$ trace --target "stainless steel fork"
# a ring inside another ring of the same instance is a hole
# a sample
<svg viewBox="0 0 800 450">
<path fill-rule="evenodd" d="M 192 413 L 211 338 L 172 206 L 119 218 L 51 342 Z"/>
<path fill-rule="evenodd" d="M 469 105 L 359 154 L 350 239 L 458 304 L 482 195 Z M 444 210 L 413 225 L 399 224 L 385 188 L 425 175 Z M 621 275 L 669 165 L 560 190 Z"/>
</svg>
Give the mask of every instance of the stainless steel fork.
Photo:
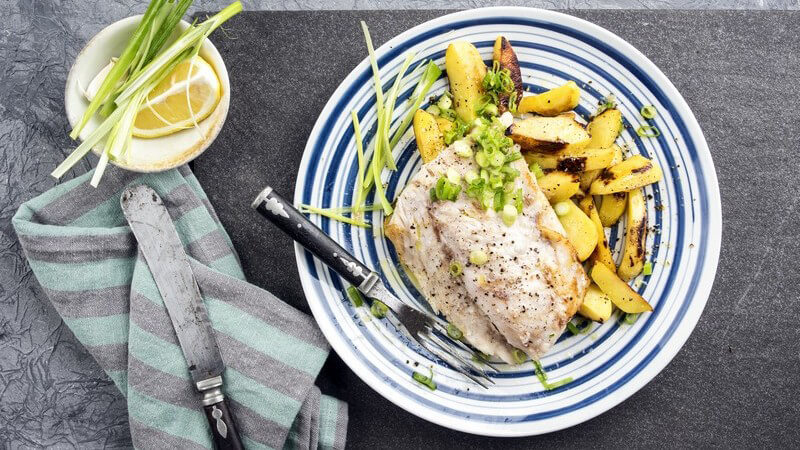
<svg viewBox="0 0 800 450">
<path fill-rule="evenodd" d="M 337 243 L 309 220 L 281 196 L 268 186 L 256 197 L 252 204 L 253 208 L 344 278 L 370 299 L 382 301 L 392 313 L 386 316 L 398 330 L 405 329 L 410 338 L 455 370 L 486 389 L 488 383 L 495 384 L 480 365 L 496 370 L 492 365 L 484 360 L 463 342 L 449 338 L 445 323 L 434 315 L 418 309 L 401 301 L 386 288 L 379 275 L 371 270 L 351 255 Z"/>
</svg>

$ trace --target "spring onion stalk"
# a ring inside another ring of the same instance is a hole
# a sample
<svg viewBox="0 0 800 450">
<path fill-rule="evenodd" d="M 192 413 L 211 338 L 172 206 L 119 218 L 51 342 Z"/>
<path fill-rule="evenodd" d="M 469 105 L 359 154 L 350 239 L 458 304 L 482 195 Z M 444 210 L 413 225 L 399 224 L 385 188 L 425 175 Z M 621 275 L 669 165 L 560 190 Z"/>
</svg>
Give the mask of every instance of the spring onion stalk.
<svg viewBox="0 0 800 450">
<path fill-rule="evenodd" d="M 382 210 L 382 205 L 364 205 L 360 208 L 356 208 L 355 206 L 335 207 L 325 208 L 316 208 L 324 211 L 337 214 L 343 214 L 363 212 L 370 212 Z M 313 206 L 302 204 L 301 203 L 300 208 L 306 209 Z"/>
<path fill-rule="evenodd" d="M 389 136 L 395 103 L 399 94 L 400 85 L 407 70 L 416 53 L 413 52 L 408 54 L 396 77 L 393 85 L 389 92 L 383 116 L 383 129 L 381 133 L 381 137 L 384 142 L 386 165 L 391 170 L 398 170 L 392 152 L 394 146 L 390 144 Z"/>
<path fill-rule="evenodd" d="M 315 214 L 335 220 L 364 228 L 370 228 L 370 224 L 358 219 L 344 216 L 342 214 L 319 208 L 308 205 L 300 205 L 300 212 Z"/>
<path fill-rule="evenodd" d="M 153 0 L 149 5 L 126 47 L 114 65 L 109 72 L 78 123 L 73 129 L 70 134 L 71 139 L 77 139 L 80 133 L 88 122 L 111 94 L 125 75 L 136 57 L 138 49 L 146 37 L 151 26 L 155 15 L 163 3 L 163 0 Z"/>
<path fill-rule="evenodd" d="M 356 143 L 357 157 L 358 167 L 356 179 L 355 194 L 356 196 L 353 212 L 360 212 L 364 203 L 363 180 L 365 168 L 365 161 L 360 123 L 356 112 L 354 109 L 351 113 L 354 131 L 354 136 Z"/>
<path fill-rule="evenodd" d="M 396 146 L 400 139 L 408 129 L 413 119 L 414 114 L 423 102 L 428 92 L 434 83 L 438 80 L 442 73 L 442 71 L 431 59 L 427 65 L 423 74 L 418 83 L 419 92 L 412 106 L 403 121 L 397 129 L 390 142 L 391 147 Z"/>
</svg>

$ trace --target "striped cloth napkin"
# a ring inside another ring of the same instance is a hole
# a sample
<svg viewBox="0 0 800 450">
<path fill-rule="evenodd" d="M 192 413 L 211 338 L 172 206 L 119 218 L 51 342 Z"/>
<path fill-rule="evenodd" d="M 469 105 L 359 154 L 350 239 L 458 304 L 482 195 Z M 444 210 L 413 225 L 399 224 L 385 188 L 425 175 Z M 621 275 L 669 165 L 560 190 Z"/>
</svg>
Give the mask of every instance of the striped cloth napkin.
<svg viewBox="0 0 800 450">
<path fill-rule="evenodd" d="M 246 282 L 233 246 L 196 178 L 186 166 L 163 173 L 140 175 L 114 168 L 107 170 L 99 189 L 89 187 L 90 173 L 60 185 L 21 206 L 12 222 L 34 273 L 57 311 L 126 397 L 133 443 L 136 448 L 212 448 L 211 437 L 198 395 L 191 384 L 186 363 L 159 292 L 119 206 L 121 191 L 128 185 L 147 184 L 161 195 L 180 235 L 202 293 L 226 366 L 225 389 L 246 448 L 344 448 L 348 409 L 344 403 L 322 394 L 313 383 L 330 349 L 312 319 L 259 288 Z"/>
</svg>

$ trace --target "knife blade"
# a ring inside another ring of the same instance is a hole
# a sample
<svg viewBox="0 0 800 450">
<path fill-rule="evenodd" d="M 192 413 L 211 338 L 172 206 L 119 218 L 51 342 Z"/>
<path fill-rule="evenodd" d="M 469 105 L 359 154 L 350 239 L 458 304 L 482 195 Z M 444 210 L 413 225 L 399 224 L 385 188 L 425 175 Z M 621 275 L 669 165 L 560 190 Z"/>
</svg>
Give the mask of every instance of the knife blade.
<svg viewBox="0 0 800 450">
<path fill-rule="evenodd" d="M 243 448 L 222 390 L 223 381 L 222 377 L 225 367 L 201 294 L 179 236 L 167 209 L 156 192 L 145 184 L 125 189 L 119 202 L 162 297 L 188 366 L 190 375 L 196 389 L 203 394 L 202 401 L 217 448 L 232 449 Z"/>
</svg>

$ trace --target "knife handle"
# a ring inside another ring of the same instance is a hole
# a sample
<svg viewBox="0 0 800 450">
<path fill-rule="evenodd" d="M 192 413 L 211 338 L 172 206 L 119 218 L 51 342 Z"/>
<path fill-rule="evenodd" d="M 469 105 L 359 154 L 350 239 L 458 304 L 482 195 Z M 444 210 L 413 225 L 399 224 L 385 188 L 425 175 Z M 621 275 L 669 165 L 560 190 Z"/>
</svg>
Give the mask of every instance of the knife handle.
<svg viewBox="0 0 800 450">
<path fill-rule="evenodd" d="M 377 278 L 373 272 L 344 249 L 281 196 L 268 185 L 256 198 L 252 204 L 253 208 L 309 251 L 353 285 L 364 291 L 368 290 Z"/>
<path fill-rule="evenodd" d="M 212 438 L 215 450 L 243 450 L 244 448 L 227 402 L 224 398 L 216 403 L 208 405 L 204 405 L 205 414 L 212 432 Z"/>
</svg>

